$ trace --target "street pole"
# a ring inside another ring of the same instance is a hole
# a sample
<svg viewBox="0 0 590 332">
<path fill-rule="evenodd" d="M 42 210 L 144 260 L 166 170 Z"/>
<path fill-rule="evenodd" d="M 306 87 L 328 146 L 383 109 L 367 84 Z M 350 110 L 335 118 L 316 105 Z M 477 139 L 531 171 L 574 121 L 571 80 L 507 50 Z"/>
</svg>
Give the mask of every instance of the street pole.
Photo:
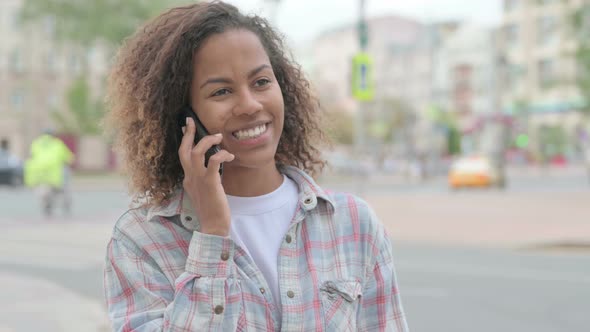
<svg viewBox="0 0 590 332">
<path fill-rule="evenodd" d="M 357 156 L 363 157 L 365 145 L 365 118 L 364 114 L 366 111 L 366 106 L 365 102 L 358 100 L 358 106 L 355 124 L 355 148 Z M 366 0 L 359 0 L 359 12 L 358 33 L 359 47 L 362 52 L 365 52 L 367 48 L 367 25 L 365 12 L 366 6 Z"/>
<path fill-rule="evenodd" d="M 367 111 L 366 102 L 359 100 L 355 124 L 355 142 L 356 158 L 360 158 L 360 162 L 367 158 L 365 136 L 365 112 Z M 366 16 L 365 12 L 366 8 L 366 0 L 359 0 L 359 12 L 358 33 L 359 47 L 361 52 L 366 52 L 368 39 Z M 366 178 L 371 174 L 366 174 L 362 163 L 360 167 L 363 167 L 358 174 L 357 185 L 357 195 L 364 196 L 366 190 L 365 186 L 368 179 Z"/>
</svg>

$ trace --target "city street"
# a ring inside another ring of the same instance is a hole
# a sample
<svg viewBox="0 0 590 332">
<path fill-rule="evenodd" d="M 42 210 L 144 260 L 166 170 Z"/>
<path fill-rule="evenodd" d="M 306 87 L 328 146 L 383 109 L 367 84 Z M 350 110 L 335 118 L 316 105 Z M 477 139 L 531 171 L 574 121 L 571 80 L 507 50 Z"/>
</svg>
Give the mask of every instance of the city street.
<svg viewBox="0 0 590 332">
<path fill-rule="evenodd" d="M 539 332 L 586 331 L 590 322 L 587 313 L 590 302 L 590 185 L 580 170 L 557 173 L 513 172 L 509 188 L 505 192 L 494 190 L 449 192 L 443 179 L 432 180 L 425 184 L 409 183 L 390 177 L 373 177 L 361 186 L 350 179 L 330 177 L 323 179 L 326 187 L 352 191 L 361 190 L 361 194 L 374 208 L 394 239 L 397 273 L 411 331 L 532 331 Z M 96 183 L 76 182 L 73 215 L 65 219 L 58 214 L 52 219 L 46 220 L 39 216 L 38 202 L 28 190 L 0 189 L 0 200 L 2 207 L 0 245 L 0 331 L 108 331 L 102 296 L 102 265 L 104 252 L 113 224 L 126 207 L 128 199 L 120 181 L 100 181 Z"/>
</svg>

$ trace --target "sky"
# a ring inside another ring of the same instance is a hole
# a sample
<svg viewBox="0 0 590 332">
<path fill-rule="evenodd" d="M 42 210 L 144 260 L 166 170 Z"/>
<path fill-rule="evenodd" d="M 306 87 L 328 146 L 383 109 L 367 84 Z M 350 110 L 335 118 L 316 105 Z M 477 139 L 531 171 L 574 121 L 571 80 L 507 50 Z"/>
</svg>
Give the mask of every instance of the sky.
<svg viewBox="0 0 590 332">
<path fill-rule="evenodd" d="M 296 44 L 301 44 L 311 40 L 322 32 L 328 29 L 357 22 L 360 0 L 280 0 L 274 24 L 284 33 L 290 41 Z M 402 15 L 425 22 L 445 20 L 462 20 L 481 24 L 485 26 L 491 26 L 500 24 L 502 15 L 502 0 L 366 0 L 367 17 L 372 17 L 390 14 Z M 254 13 L 269 17 L 268 4 L 274 0 L 226 0 L 247 13 Z"/>
</svg>

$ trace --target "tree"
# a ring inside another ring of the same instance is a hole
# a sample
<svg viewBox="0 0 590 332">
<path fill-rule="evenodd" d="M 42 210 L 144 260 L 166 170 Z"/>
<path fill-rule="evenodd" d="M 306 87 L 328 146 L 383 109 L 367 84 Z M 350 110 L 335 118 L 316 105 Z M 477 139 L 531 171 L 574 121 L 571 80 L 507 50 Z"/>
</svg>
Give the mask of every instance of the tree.
<svg viewBox="0 0 590 332">
<path fill-rule="evenodd" d="M 571 24 L 573 36 L 578 44 L 575 54 L 575 58 L 577 65 L 577 74 L 576 82 L 583 99 L 583 104 L 579 110 L 587 117 L 590 117 L 590 4 L 588 1 L 584 1 L 580 6 L 574 10 L 571 16 Z"/>
<path fill-rule="evenodd" d="M 97 135 L 101 132 L 100 123 L 104 113 L 104 108 L 102 102 L 91 97 L 90 88 L 85 78 L 78 78 L 71 86 L 66 93 L 67 107 L 67 112 L 53 111 L 51 115 L 56 124 L 60 127 L 60 131 L 64 133 L 74 134 L 79 136 L 90 135 Z"/>
<path fill-rule="evenodd" d="M 331 108 L 326 112 L 325 117 L 325 122 L 328 126 L 326 132 L 330 139 L 338 144 L 347 145 L 352 145 L 354 140 L 354 126 L 353 115 L 343 110 Z"/>
<path fill-rule="evenodd" d="M 25 24 L 45 22 L 48 18 L 53 20 L 55 31 L 54 36 L 57 41 L 84 48 L 100 44 L 107 55 L 113 52 L 127 36 L 131 35 L 141 23 L 156 15 L 169 7 L 190 2 L 177 0 L 25 0 L 21 12 L 21 16 Z M 91 98 L 88 84 L 84 78 L 80 78 L 73 83 L 66 96 L 68 107 L 66 111 L 52 111 L 52 117 L 55 123 L 65 132 L 80 135 L 92 135 L 100 133 L 99 123 L 104 114 L 104 110 L 101 103 Z"/>
<path fill-rule="evenodd" d="M 132 34 L 141 23 L 154 16 L 171 6 L 188 3 L 188 1 L 174 0 L 91 0 L 25 0 L 23 6 L 21 14 L 25 22 L 34 22 L 43 20 L 49 17 L 53 18 L 55 23 L 55 38 L 61 41 L 71 42 L 78 45 L 89 46 L 99 42 L 113 48 L 120 44 L 123 39 Z"/>
</svg>

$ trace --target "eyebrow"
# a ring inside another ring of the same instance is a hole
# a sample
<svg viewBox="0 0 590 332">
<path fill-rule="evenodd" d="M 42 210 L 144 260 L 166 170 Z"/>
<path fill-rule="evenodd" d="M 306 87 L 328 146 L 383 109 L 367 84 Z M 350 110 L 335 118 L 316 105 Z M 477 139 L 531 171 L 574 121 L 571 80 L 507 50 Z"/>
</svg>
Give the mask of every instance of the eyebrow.
<svg viewBox="0 0 590 332">
<path fill-rule="evenodd" d="M 201 89 L 208 84 L 219 83 L 223 83 L 228 84 L 232 82 L 231 79 L 227 78 L 219 77 L 213 77 L 208 79 L 200 86 L 200 90 Z M 260 72 L 261 71 L 267 68 L 271 68 L 271 66 L 267 64 L 264 64 L 257 67 L 249 72 L 247 77 L 250 78 L 254 76 Z"/>
</svg>

